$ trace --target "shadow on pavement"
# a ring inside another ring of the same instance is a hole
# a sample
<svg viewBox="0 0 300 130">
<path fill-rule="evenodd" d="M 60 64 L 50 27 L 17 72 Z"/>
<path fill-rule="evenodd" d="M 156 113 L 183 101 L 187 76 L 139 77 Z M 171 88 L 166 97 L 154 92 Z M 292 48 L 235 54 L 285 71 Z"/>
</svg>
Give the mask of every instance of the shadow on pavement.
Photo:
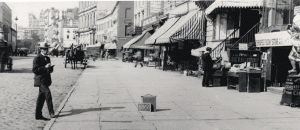
<svg viewBox="0 0 300 130">
<path fill-rule="evenodd" d="M 89 65 L 85 68 L 98 68 L 95 66 L 91 66 Z"/>
<path fill-rule="evenodd" d="M 167 111 L 172 109 L 156 109 L 156 112 L 163 111 Z"/>
<path fill-rule="evenodd" d="M 87 112 L 96 111 L 102 111 L 114 109 L 123 109 L 126 107 L 102 107 L 100 108 L 96 108 L 82 109 L 73 109 L 70 111 L 64 112 L 59 114 L 57 117 L 61 117 L 74 115 L 83 113 Z M 68 114 L 63 114 L 63 113 L 67 113 Z"/>
<path fill-rule="evenodd" d="M 12 69 L 12 71 L 6 70 L 3 72 L 2 73 L 34 73 L 32 72 L 32 68 Z M 0 72 L 1 73 L 1 72 Z"/>
</svg>

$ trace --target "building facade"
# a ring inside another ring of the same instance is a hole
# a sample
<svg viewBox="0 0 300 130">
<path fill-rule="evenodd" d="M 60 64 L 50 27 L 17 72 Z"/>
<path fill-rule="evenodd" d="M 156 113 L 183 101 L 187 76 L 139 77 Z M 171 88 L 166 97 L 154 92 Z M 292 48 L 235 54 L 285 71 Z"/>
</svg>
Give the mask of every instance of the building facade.
<svg viewBox="0 0 300 130">
<path fill-rule="evenodd" d="M 38 36 L 40 37 L 39 33 L 40 34 L 41 34 L 45 31 L 44 30 L 43 28 L 36 28 L 22 27 L 18 27 L 18 35 L 17 33 L 18 40 L 31 39 L 33 39 L 33 36 Z"/>
<path fill-rule="evenodd" d="M 102 44 L 110 43 L 114 40 L 118 41 L 117 42 L 117 50 L 120 50 L 122 46 L 130 40 L 132 39 L 132 34 L 134 33 L 133 29 L 134 25 L 133 26 L 134 20 L 134 2 L 132 1 L 117 1 L 112 11 L 104 17 L 97 19 L 97 23 L 96 30 L 97 31 L 96 36 L 96 40 L 100 42 Z M 122 54 L 118 54 L 119 57 Z"/>
<path fill-rule="evenodd" d="M 28 27 L 31 28 L 39 28 L 40 22 L 40 20 L 36 18 L 36 16 L 34 14 L 30 13 L 28 17 L 29 19 L 29 23 Z"/>
<path fill-rule="evenodd" d="M 95 29 L 96 22 L 97 4 L 99 2 L 95 1 L 79 1 L 79 14 L 78 12 L 79 18 L 79 26 L 77 31 L 76 32 L 76 42 L 83 45 L 84 47 L 87 45 L 93 45 L 95 42 L 95 33 L 96 27 Z"/>
<path fill-rule="evenodd" d="M 11 40 L 11 34 L 12 18 L 12 11 L 5 2 L 0 2 L 0 26 L 3 30 L 3 31 L 8 33 L 4 33 L 4 38 L 10 45 L 12 41 Z M 11 45 L 14 46 L 16 45 Z"/>
<path fill-rule="evenodd" d="M 71 19 L 69 19 L 68 22 L 64 22 L 62 30 L 62 37 L 63 35 L 62 40 L 64 41 L 62 41 L 64 49 L 65 48 L 69 48 L 72 44 L 74 45 L 78 45 L 78 43 L 76 41 L 76 31 L 78 28 L 78 22 L 77 22 L 73 24 L 73 20 Z"/>
<path fill-rule="evenodd" d="M 68 8 L 67 10 L 63 11 L 62 10 L 62 14 L 61 19 L 69 19 L 78 20 L 79 18 L 78 12 L 79 14 L 79 8 L 77 7 L 73 8 Z"/>
</svg>

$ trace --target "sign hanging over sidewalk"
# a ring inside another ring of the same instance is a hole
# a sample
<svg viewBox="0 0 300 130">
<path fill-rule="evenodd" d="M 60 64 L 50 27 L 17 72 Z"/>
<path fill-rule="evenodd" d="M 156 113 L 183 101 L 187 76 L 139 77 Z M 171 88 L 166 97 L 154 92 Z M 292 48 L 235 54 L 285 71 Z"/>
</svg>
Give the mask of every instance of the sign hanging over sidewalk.
<svg viewBox="0 0 300 130">
<path fill-rule="evenodd" d="M 296 44 L 299 44 L 300 46 L 300 41 L 295 41 L 297 40 L 292 39 L 291 35 L 286 31 L 282 31 L 280 32 L 267 33 L 259 34 L 255 34 L 256 47 L 267 47 L 284 46 L 292 46 Z"/>
</svg>

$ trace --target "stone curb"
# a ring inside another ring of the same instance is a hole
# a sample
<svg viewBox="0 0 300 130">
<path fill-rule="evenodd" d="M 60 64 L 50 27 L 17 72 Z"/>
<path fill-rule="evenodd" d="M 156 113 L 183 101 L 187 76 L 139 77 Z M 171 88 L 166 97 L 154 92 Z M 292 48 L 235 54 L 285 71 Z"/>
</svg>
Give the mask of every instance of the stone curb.
<svg viewBox="0 0 300 130">
<path fill-rule="evenodd" d="M 77 82 L 76 80 L 76 82 L 72 88 L 62 102 L 56 111 L 55 112 L 57 117 L 59 115 L 62 109 L 63 109 L 72 93 L 75 89 L 77 85 L 78 80 Z M 50 130 L 57 118 L 51 118 L 51 119 L 46 125 L 43 130 Z M 78 78 L 79 80 L 82 76 L 82 73 L 79 78 Z"/>
</svg>

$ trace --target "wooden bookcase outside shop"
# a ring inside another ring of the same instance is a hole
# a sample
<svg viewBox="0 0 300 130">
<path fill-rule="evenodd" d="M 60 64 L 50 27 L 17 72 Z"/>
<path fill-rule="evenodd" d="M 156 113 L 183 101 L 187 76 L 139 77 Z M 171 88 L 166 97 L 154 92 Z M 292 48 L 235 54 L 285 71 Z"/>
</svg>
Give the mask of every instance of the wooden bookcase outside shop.
<svg viewBox="0 0 300 130">
<path fill-rule="evenodd" d="M 240 64 L 246 62 L 251 62 L 252 66 L 254 65 L 256 67 L 260 67 L 260 63 L 261 55 L 262 54 L 261 51 L 253 50 L 230 50 L 229 53 L 229 59 L 232 64 Z"/>
</svg>

